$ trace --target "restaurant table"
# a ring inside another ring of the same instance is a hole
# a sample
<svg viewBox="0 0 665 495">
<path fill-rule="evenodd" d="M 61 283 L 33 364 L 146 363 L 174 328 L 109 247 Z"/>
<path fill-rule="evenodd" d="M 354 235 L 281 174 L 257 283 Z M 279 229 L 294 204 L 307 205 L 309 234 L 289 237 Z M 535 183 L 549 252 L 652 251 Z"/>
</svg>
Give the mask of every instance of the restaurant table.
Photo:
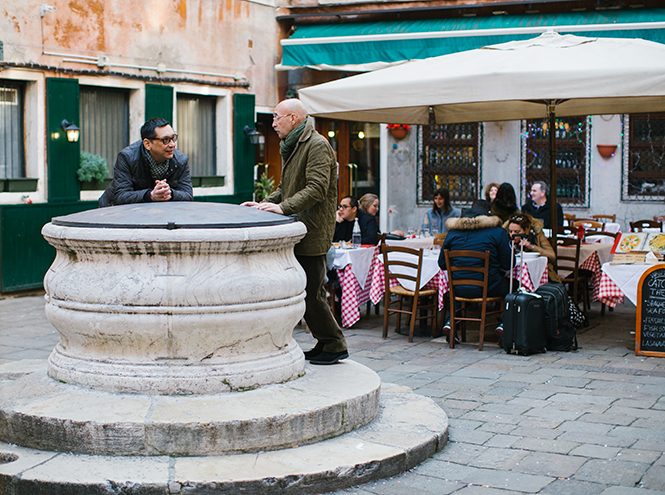
<svg viewBox="0 0 665 495">
<path fill-rule="evenodd" d="M 592 301 L 599 300 L 602 273 L 601 268 L 603 264 L 611 261 L 613 255 L 611 251 L 614 244 L 602 242 L 586 243 L 582 242 L 580 248 L 580 256 L 579 269 L 583 270 L 587 270 L 593 273 L 590 283 L 593 289 Z M 558 273 L 562 279 L 573 271 L 564 269 L 568 266 L 572 267 L 572 262 L 566 261 L 560 261 Z M 575 249 L 573 246 L 557 246 L 557 252 L 559 255 L 566 251 L 570 252 Z"/>
<path fill-rule="evenodd" d="M 336 270 L 342 291 L 341 302 L 340 300 L 342 326 L 346 328 L 350 327 L 360 319 L 359 306 L 369 301 L 369 295 L 371 276 L 374 264 L 374 259 L 378 256 L 379 250 L 378 246 L 335 250 L 335 260 L 333 265 Z"/>
<path fill-rule="evenodd" d="M 601 268 L 602 272 L 598 297 L 598 300 L 613 308 L 624 300 L 624 296 L 628 298 L 634 305 L 637 305 L 637 291 L 639 280 L 642 275 L 646 270 L 655 265 L 651 264 L 618 264 L 604 263 Z"/>
<path fill-rule="evenodd" d="M 438 309 L 442 310 L 444 306 L 445 294 L 450 290 L 446 271 L 439 268 L 438 261 L 440 250 L 424 251 L 421 279 L 421 288 L 438 289 Z M 545 257 L 525 259 L 524 265 L 516 264 L 513 269 L 513 277 L 521 281 L 521 286 L 530 292 L 548 281 L 547 261 Z M 385 290 L 385 275 L 382 257 L 376 256 L 370 290 L 370 299 L 374 304 L 378 304 L 384 296 Z M 415 290 L 415 283 L 408 281 L 404 281 L 403 286 L 409 290 Z M 391 286 L 399 285 L 397 280 L 392 280 Z"/>
</svg>

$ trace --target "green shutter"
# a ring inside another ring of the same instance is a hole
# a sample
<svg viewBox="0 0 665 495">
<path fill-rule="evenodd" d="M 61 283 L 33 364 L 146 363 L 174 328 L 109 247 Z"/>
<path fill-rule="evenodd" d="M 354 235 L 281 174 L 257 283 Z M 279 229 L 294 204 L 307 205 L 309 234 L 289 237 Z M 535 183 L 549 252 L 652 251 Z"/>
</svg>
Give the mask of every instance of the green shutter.
<svg viewBox="0 0 665 495">
<path fill-rule="evenodd" d="M 145 84 L 145 119 L 146 121 L 152 118 L 162 118 L 172 123 L 174 106 L 173 108 L 174 91 L 173 87 L 160 85 Z"/>
<path fill-rule="evenodd" d="M 80 153 L 80 142 L 69 143 L 60 123 L 65 119 L 76 124 L 80 127 L 79 116 L 79 85 L 77 79 L 47 78 L 47 154 L 48 198 L 49 202 L 76 201 L 80 198 L 80 185 L 76 173 L 79 167 Z"/>
<path fill-rule="evenodd" d="M 252 200 L 253 195 L 254 183 L 255 145 L 252 145 L 243 130 L 246 125 L 254 129 L 255 122 L 254 120 L 255 104 L 255 95 L 251 94 L 233 94 L 233 124 L 234 146 L 234 196 L 240 201 Z"/>
</svg>

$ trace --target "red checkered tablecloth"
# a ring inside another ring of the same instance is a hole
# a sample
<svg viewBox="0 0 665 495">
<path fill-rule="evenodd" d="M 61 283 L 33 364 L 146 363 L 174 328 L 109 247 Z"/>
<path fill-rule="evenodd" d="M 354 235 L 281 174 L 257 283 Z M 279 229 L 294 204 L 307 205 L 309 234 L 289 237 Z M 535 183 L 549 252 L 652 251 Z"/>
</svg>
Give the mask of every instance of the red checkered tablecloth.
<svg viewBox="0 0 665 495">
<path fill-rule="evenodd" d="M 381 258 L 377 256 L 375 259 L 370 291 L 370 299 L 374 304 L 378 304 L 383 297 L 385 290 L 385 279 L 384 266 Z M 427 283 L 423 288 L 430 289 L 434 289 L 438 290 L 438 309 L 442 310 L 444 306 L 444 295 L 448 290 L 448 285 L 447 276 L 444 271 L 440 270 Z M 391 282 L 391 287 L 397 286 L 398 283 L 394 278 Z"/>
<path fill-rule="evenodd" d="M 385 290 L 385 280 L 384 267 L 381 259 L 377 256 L 374 263 L 374 271 L 370 291 L 370 299 L 374 304 L 378 304 L 383 297 Z M 442 310 L 444 306 L 444 297 L 449 289 L 449 285 L 447 277 L 447 271 L 440 270 L 423 288 L 438 289 L 438 309 Z M 521 276 L 521 286 L 530 292 L 535 291 L 534 284 L 532 283 L 526 263 L 524 263 L 524 269 L 521 271 L 519 265 L 514 267 L 513 272 L 514 278 L 519 280 Z M 548 273 L 545 269 L 540 280 L 539 286 L 548 282 Z M 391 287 L 398 285 L 396 280 L 391 281 Z"/>
<path fill-rule="evenodd" d="M 597 290 L 594 286 L 594 295 L 593 300 L 596 301 L 596 300 L 600 301 L 604 304 L 613 308 L 623 302 L 625 296 L 618 286 L 614 283 L 606 273 L 601 272 L 600 281 Z"/>
<path fill-rule="evenodd" d="M 375 266 L 375 260 L 370 266 L 370 271 L 365 283 L 365 288 L 361 288 L 360 285 L 353 272 L 351 263 L 340 269 L 336 269 L 342 291 L 341 301 L 341 318 L 343 327 L 348 328 L 357 322 L 360 318 L 360 313 L 359 306 L 370 300 L 370 289 L 372 277 L 372 272 Z M 379 249 L 377 246 L 373 259 L 378 259 Z"/>
</svg>

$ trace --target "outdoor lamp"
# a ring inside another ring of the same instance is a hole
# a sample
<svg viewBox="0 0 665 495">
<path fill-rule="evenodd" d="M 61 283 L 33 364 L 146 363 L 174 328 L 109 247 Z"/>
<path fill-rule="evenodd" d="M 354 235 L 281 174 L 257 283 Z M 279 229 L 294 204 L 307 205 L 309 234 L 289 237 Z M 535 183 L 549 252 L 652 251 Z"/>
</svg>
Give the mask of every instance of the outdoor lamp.
<svg viewBox="0 0 665 495">
<path fill-rule="evenodd" d="M 66 132 L 67 138 L 69 142 L 78 142 L 80 135 L 80 128 L 73 123 L 66 120 L 63 120 L 61 124 L 62 129 Z"/>
<path fill-rule="evenodd" d="M 259 144 L 260 142 L 261 135 L 257 130 L 246 125 L 244 128 L 244 132 L 249 138 L 251 144 L 254 145 Z"/>
</svg>

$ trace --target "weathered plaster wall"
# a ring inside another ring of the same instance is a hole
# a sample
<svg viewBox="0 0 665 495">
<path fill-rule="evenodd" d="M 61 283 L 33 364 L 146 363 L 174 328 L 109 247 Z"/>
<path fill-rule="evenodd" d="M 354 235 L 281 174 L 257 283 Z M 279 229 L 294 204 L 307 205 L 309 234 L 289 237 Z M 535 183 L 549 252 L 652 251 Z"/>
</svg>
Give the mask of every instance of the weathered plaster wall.
<svg viewBox="0 0 665 495">
<path fill-rule="evenodd" d="M 63 57 L 42 54 L 46 52 L 92 57 L 109 56 L 111 63 L 155 67 L 159 62 L 172 69 L 246 76 L 251 84 L 250 92 L 256 94 L 257 105 L 273 105 L 276 101 L 276 82 L 274 68 L 278 39 L 273 7 L 243 0 L 49 0 L 47 4 L 55 7 L 55 11 L 46 13 L 42 19 L 39 12 L 44 0 L 0 0 L 0 38 L 4 43 L 4 61 L 97 70 L 97 65 L 62 62 Z M 109 70 L 157 75 L 155 71 L 116 67 Z M 191 79 L 220 80 L 207 76 L 189 75 Z M 170 77 L 183 76 L 174 72 Z"/>
</svg>

